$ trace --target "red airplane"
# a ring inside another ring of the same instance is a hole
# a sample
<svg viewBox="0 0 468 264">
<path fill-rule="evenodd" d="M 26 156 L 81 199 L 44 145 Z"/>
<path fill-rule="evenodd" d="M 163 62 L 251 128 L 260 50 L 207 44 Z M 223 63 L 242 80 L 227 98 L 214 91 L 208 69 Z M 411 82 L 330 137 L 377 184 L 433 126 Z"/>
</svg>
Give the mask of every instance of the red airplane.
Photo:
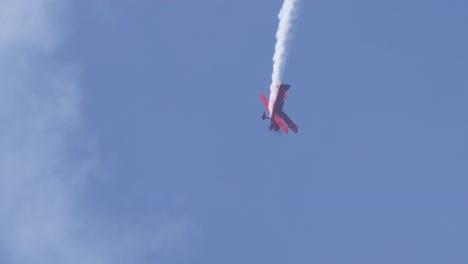
<svg viewBox="0 0 468 264">
<path fill-rule="evenodd" d="M 297 125 L 291 120 L 283 110 L 284 98 L 287 98 L 287 92 L 291 85 L 279 83 L 276 87 L 278 87 L 278 92 L 276 98 L 274 98 L 273 107 L 272 113 L 270 118 L 266 116 L 265 112 L 263 113 L 262 118 L 263 120 L 267 119 L 271 119 L 270 130 L 276 131 L 281 128 L 285 134 L 287 133 L 289 127 L 295 133 L 297 133 L 298 129 Z M 265 107 L 269 112 L 269 102 L 263 93 L 261 91 L 260 97 Z"/>
</svg>

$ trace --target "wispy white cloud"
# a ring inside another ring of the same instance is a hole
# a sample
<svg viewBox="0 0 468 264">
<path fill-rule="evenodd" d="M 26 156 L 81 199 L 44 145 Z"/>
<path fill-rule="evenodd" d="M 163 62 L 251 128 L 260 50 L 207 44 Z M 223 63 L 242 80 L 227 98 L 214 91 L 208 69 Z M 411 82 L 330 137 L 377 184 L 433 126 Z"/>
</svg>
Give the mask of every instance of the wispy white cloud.
<svg viewBox="0 0 468 264">
<path fill-rule="evenodd" d="M 77 79 L 70 65 L 56 62 L 53 58 L 59 47 L 66 30 L 64 18 L 66 13 L 66 0 L 1 0 L 0 5 L 0 263 L 119 263 L 123 259 L 135 259 L 139 256 L 121 256 L 133 250 L 124 241 L 154 241 L 154 247 L 161 248 L 163 243 L 181 237 L 186 224 L 176 224 L 162 230 L 147 230 L 149 234 L 133 237 L 123 232 L 120 236 L 120 242 L 102 233 L 94 233 L 99 225 L 91 226 L 94 220 L 83 214 L 80 205 L 80 196 L 92 169 L 95 159 L 92 155 L 85 159 L 78 159 L 70 154 L 70 135 L 80 127 L 80 92 Z"/>
<path fill-rule="evenodd" d="M 89 257 L 103 260 L 103 254 L 95 252 L 93 247 L 80 238 L 80 223 L 76 216 L 78 194 L 90 161 L 72 159 L 67 153 L 67 137 L 70 131 L 79 127 L 79 106 L 80 96 L 75 75 L 63 65 L 56 65 L 51 58 L 60 43 L 61 32 L 59 20 L 63 10 L 63 1 L 45 0 L 5 0 L 0 3 L 0 144 L 0 244 L 3 253 L 1 259 L 5 263 L 81 263 Z"/>
</svg>

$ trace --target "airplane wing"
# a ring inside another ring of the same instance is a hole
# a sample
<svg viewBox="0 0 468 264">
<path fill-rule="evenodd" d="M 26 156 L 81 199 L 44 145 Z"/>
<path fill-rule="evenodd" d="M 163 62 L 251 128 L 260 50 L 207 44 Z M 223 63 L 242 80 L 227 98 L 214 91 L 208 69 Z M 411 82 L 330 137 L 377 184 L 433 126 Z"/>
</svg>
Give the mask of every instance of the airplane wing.
<svg viewBox="0 0 468 264">
<path fill-rule="evenodd" d="M 267 110 L 268 110 L 269 104 L 268 100 L 262 92 L 261 91 L 260 96 L 261 100 Z"/>
<path fill-rule="evenodd" d="M 288 127 L 283 121 L 279 115 L 275 112 L 273 115 L 273 119 L 279 126 L 283 131 L 285 133 L 289 132 L 288 131 Z"/>
<path fill-rule="evenodd" d="M 295 133 L 297 133 L 298 129 L 297 125 L 294 123 L 284 111 L 281 111 L 281 116 L 284 121 L 285 121 L 289 128 L 291 128 L 291 130 Z"/>
</svg>

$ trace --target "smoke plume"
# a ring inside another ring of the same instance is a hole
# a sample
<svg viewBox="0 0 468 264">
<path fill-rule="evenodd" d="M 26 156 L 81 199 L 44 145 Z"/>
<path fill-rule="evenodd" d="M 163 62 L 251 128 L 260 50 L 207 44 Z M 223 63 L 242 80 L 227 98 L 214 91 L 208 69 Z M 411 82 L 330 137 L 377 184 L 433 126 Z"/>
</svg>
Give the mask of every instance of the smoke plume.
<svg viewBox="0 0 468 264">
<path fill-rule="evenodd" d="M 293 20 L 295 16 L 295 12 L 298 0 L 284 0 L 283 5 L 278 15 L 279 23 L 276 35 L 276 39 L 275 50 L 273 57 L 273 61 L 272 82 L 270 86 L 270 97 L 269 104 L 270 118 L 272 113 L 274 103 L 278 90 L 276 86 L 281 80 L 282 75 L 285 65 L 286 58 L 288 46 L 287 46 L 289 38 Z"/>
</svg>

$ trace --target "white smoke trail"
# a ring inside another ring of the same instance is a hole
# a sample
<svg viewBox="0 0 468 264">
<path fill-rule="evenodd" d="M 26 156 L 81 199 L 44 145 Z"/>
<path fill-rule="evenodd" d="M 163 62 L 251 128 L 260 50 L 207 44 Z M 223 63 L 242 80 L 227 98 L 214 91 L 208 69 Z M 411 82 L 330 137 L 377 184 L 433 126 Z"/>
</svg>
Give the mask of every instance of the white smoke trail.
<svg viewBox="0 0 468 264">
<path fill-rule="evenodd" d="M 269 106 L 270 116 L 271 118 L 274 103 L 278 90 L 276 86 L 281 80 L 282 74 L 284 69 L 287 52 L 287 44 L 289 39 L 290 31 L 295 14 L 296 5 L 299 0 L 284 0 L 283 5 L 278 15 L 279 23 L 276 35 L 277 40 L 275 46 L 275 51 L 273 57 L 273 63 L 272 82 L 270 86 L 270 95 Z"/>
</svg>

